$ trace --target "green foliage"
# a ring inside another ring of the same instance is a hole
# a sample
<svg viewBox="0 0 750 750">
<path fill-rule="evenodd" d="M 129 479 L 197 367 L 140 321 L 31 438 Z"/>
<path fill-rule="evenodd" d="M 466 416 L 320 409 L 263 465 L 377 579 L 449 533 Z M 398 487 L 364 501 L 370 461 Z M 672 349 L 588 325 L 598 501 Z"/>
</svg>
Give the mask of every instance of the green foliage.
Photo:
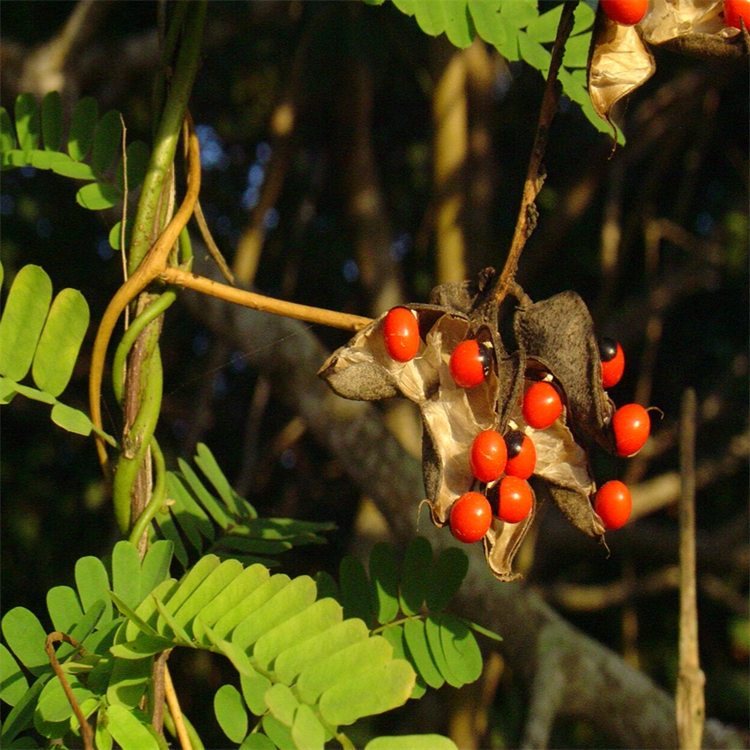
<svg viewBox="0 0 750 750">
<path fill-rule="evenodd" d="M 292 519 L 259 518 L 256 509 L 233 490 L 207 446 L 198 444 L 195 462 L 209 484 L 207 487 L 199 476 L 185 460 L 178 459 L 180 470 L 167 472 L 167 496 L 169 505 L 156 514 L 150 532 L 152 540 L 161 536 L 174 542 L 175 555 L 184 567 L 188 566 L 191 555 L 213 553 L 224 559 L 232 558 L 247 564 L 258 562 L 269 567 L 279 564 L 271 557 L 294 547 L 326 542 L 319 533 L 335 529 L 335 524 L 309 522 Z"/>
<path fill-rule="evenodd" d="M 245 748 L 320 748 L 356 720 L 392 709 L 421 694 L 419 683 L 463 685 L 478 678 L 482 668 L 481 654 L 466 622 L 448 613 L 427 611 L 398 620 L 401 586 L 411 580 L 402 578 L 392 548 L 378 544 L 372 551 L 366 585 L 379 605 L 371 610 L 371 619 L 388 621 L 372 632 L 361 618 L 345 618 L 345 608 L 331 597 L 321 597 L 314 580 L 307 576 L 271 575 L 267 567 L 206 554 L 178 580 L 167 577 L 174 546 L 165 539 L 153 544 L 141 563 L 135 545 L 119 541 L 107 563 L 93 557 L 80 558 L 75 567 L 76 589 L 58 585 L 47 594 L 48 612 L 54 628 L 67 633 L 81 646 L 60 645 L 56 654 L 73 694 L 87 719 L 95 716 L 96 747 L 160 748 L 146 713 L 138 708 L 153 679 L 154 655 L 176 647 L 207 650 L 227 657 L 240 674 L 240 689 L 224 684 L 214 697 L 216 719 L 230 741 Z M 45 652 L 45 628 L 32 612 L 17 606 L 3 616 L 0 662 L 4 676 L 0 698 L 12 708 L 3 727 L 2 746 L 28 742 L 30 728 L 50 740 L 76 743 L 81 729 L 59 679 L 55 677 Z M 381 739 L 371 747 L 455 747 L 448 739 L 431 736 Z M 451 580 L 462 578 L 466 567 L 454 554 L 443 554 L 434 567 L 430 558 L 422 556 L 425 576 L 431 567 L 450 573 Z M 417 539 L 409 546 L 410 576 L 418 572 L 413 562 L 425 548 L 425 540 Z M 218 470 L 204 452 L 201 466 L 210 473 Z M 30 687 L 24 670 L 37 679 Z"/>
<path fill-rule="evenodd" d="M 89 435 L 95 428 L 86 414 L 61 403 L 57 399 L 69 383 L 89 322 L 89 309 L 86 301 L 79 291 L 65 288 L 52 301 L 52 284 L 46 272 L 38 266 L 28 264 L 18 272 L 11 287 L 0 321 L 0 404 L 7 404 L 18 394 L 52 405 L 51 419 L 62 428 L 81 435 Z M 20 383 L 30 372 L 37 388 Z M 100 433 L 109 443 L 116 444 L 110 436 Z"/>
<path fill-rule="evenodd" d="M 539 8 L 542 4 L 534 0 L 430 0 L 394 0 L 394 5 L 405 14 L 414 17 L 422 30 L 433 37 L 443 33 L 456 47 L 465 48 L 477 37 L 492 45 L 510 62 L 522 60 L 546 75 L 550 65 L 551 53 L 546 46 L 554 42 L 563 4 L 541 14 Z M 594 14 L 590 6 L 583 2 L 576 7 L 574 28 L 567 43 L 562 66 L 558 75 L 565 94 L 580 106 L 588 119 L 597 130 L 609 133 L 612 129 L 595 113 L 588 94 L 586 72 Z"/>
<path fill-rule="evenodd" d="M 8 112 L 0 107 L 0 169 L 29 166 L 52 171 L 61 176 L 82 180 L 88 183 L 79 189 L 76 198 L 79 205 L 94 211 L 113 207 L 125 197 L 124 173 L 127 168 L 127 185 L 129 191 L 135 190 L 144 180 L 149 159 L 149 149 L 143 142 L 137 141 L 127 145 L 124 159 L 117 158 L 122 149 L 123 126 L 120 113 L 112 109 L 99 118 L 97 102 L 89 96 L 76 102 L 64 139 L 65 123 L 59 92 L 51 92 L 44 97 L 40 108 L 34 94 L 20 94 L 16 101 L 14 111 L 15 127 Z"/>
</svg>

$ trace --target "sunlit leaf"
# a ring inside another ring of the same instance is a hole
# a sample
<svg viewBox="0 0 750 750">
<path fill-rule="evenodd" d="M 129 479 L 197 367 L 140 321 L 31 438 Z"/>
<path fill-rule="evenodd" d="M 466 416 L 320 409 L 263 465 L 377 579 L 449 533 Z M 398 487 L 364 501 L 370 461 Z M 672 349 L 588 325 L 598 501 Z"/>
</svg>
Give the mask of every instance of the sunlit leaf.
<svg viewBox="0 0 750 750">
<path fill-rule="evenodd" d="M 219 688 L 214 697 L 214 712 L 221 729 L 230 740 L 235 743 L 241 743 L 247 734 L 248 728 L 248 717 L 242 697 L 237 689 L 232 685 L 227 684 Z"/>
<path fill-rule="evenodd" d="M 443 685 L 445 680 L 436 665 L 428 644 L 424 622 L 419 619 L 411 619 L 404 623 L 404 633 L 408 655 L 416 667 L 418 673 L 430 687 L 437 689 Z"/>
<path fill-rule="evenodd" d="M 441 735 L 433 734 L 417 735 L 381 736 L 373 739 L 365 746 L 365 750 L 458 750 L 457 745 L 449 738 Z"/>
<path fill-rule="evenodd" d="M 0 699 L 11 706 L 15 706 L 28 689 L 28 683 L 18 663 L 12 655 L 4 645 L 0 643 L 0 674 L 2 674 L 2 681 L 0 684 Z"/>
<path fill-rule="evenodd" d="M 296 746 L 300 750 L 323 750 L 325 742 L 325 729 L 316 716 L 310 706 L 303 704 L 297 710 L 294 717 L 291 734 Z"/>
<path fill-rule="evenodd" d="M 82 187 L 77 193 L 76 198 L 77 203 L 83 207 L 90 210 L 101 210 L 111 208 L 116 205 L 121 200 L 122 196 L 115 186 L 109 183 L 99 182 L 94 182 Z"/>
<path fill-rule="evenodd" d="M 51 669 L 47 655 L 44 649 L 46 634 L 36 615 L 22 607 L 15 607 L 8 611 L 2 618 L 2 632 L 8 647 L 28 670 L 36 676 L 42 672 Z"/>
<path fill-rule="evenodd" d="M 242 675 L 240 681 L 243 697 L 248 707 L 253 714 L 259 716 L 265 713 L 267 709 L 264 697 L 266 692 L 271 686 L 270 679 L 254 671 L 248 675 Z"/>
<path fill-rule="evenodd" d="M 141 700 L 153 676 L 153 658 L 143 658 L 133 660 L 115 659 L 106 694 L 107 699 L 110 704 L 119 704 L 131 708 L 136 707 Z"/>
<path fill-rule="evenodd" d="M 141 600 L 141 564 L 139 554 L 136 546 L 129 542 L 124 540 L 117 543 L 112 552 L 112 580 L 113 590 L 128 606 L 133 608 L 137 607 Z"/>
<path fill-rule="evenodd" d="M 80 621 L 83 616 L 83 610 L 76 593 L 70 586 L 55 586 L 48 591 L 46 599 L 47 606 L 54 628 L 59 631 L 70 633 L 74 625 Z"/>
<path fill-rule="evenodd" d="M 144 750 L 161 750 L 158 742 L 145 725 L 138 720 L 133 712 L 121 705 L 112 705 L 107 709 L 108 729 L 114 739 L 122 748 Z"/>
</svg>

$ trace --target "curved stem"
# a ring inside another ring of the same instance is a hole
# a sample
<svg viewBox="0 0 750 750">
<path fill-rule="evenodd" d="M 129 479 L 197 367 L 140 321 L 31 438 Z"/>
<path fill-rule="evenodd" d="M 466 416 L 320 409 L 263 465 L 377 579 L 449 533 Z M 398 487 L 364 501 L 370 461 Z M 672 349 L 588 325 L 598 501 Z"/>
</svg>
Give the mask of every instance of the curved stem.
<svg viewBox="0 0 750 750">
<path fill-rule="evenodd" d="M 262 311 L 341 329 L 355 331 L 361 330 L 372 322 L 371 318 L 294 303 L 265 296 L 226 285 L 174 267 L 168 267 L 163 270 L 159 277 L 165 282 L 197 291 L 236 304 Z"/>
<path fill-rule="evenodd" d="M 199 194 L 201 180 L 199 146 L 197 137 L 191 120 L 189 119 L 189 140 L 190 150 L 188 184 L 188 189 L 182 204 L 172 219 L 137 269 L 120 288 L 110 302 L 101 320 L 92 351 L 89 387 L 90 410 L 92 422 L 98 429 L 102 429 L 101 405 L 101 389 L 106 351 L 117 321 L 128 304 L 155 279 L 162 273 L 172 247 L 190 218 Z M 97 434 L 96 444 L 100 462 L 104 471 L 108 473 L 107 455 L 104 441 Z"/>
<path fill-rule="evenodd" d="M 132 529 L 129 539 L 131 543 L 137 546 L 141 538 L 146 531 L 150 523 L 162 507 L 166 497 L 166 466 L 164 457 L 156 438 L 152 435 L 150 445 L 156 477 L 151 498 L 147 506 L 138 518 Z"/>
<path fill-rule="evenodd" d="M 172 289 L 168 289 L 136 318 L 125 333 L 119 343 L 113 359 L 112 370 L 113 389 L 118 403 L 122 400 L 124 388 L 124 373 L 126 358 L 137 338 L 146 327 L 163 313 L 175 300 L 178 294 Z"/>
</svg>

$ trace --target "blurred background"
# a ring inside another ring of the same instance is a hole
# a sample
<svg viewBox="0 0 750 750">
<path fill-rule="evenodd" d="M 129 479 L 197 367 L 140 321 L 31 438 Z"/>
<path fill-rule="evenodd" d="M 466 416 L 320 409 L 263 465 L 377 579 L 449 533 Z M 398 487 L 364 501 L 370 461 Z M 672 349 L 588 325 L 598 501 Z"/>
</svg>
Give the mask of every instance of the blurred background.
<svg viewBox="0 0 750 750">
<path fill-rule="evenodd" d="M 546 507 L 516 560 L 526 582 L 569 620 L 673 692 L 677 673 L 677 422 L 684 388 L 695 387 L 699 402 L 697 536 L 701 660 L 706 676 L 707 714 L 748 733 L 748 65 L 708 62 L 656 51 L 657 73 L 630 98 L 620 118 L 627 145 L 616 147 L 565 96 L 550 133 L 538 225 L 521 258 L 517 279 L 534 301 L 571 288 L 587 301 L 600 332 L 621 341 L 629 364 L 613 400 L 655 405 L 664 413 L 643 453 L 628 462 L 597 454 L 592 458 L 596 477 L 624 479 L 637 494 L 635 522 L 608 537 L 609 558 Z M 239 277 L 270 296 L 372 317 L 403 301 L 423 302 L 436 283 L 474 277 L 484 266 L 502 267 L 512 236 L 544 85 L 542 75 L 522 62 L 509 62 L 479 40 L 463 51 L 423 33 L 414 21 L 387 3 L 271 1 L 209 3 L 204 55 L 190 106 L 202 144 L 202 206 L 215 239 Z M 229 479 L 263 514 L 336 521 L 329 546 L 292 553 L 283 563 L 288 572 L 336 571 L 341 555 L 388 533 L 385 523 L 352 480 L 239 354 L 217 340 L 199 318 L 177 305 L 168 312 L 164 328 L 165 400 L 158 436 L 170 459 L 192 456 L 197 441 L 207 442 Z M 2 609 L 23 605 L 44 616 L 47 589 L 73 580 L 73 562 L 83 554 L 105 555 L 118 536 L 91 442 L 51 426 L 45 405 L 18 398 L 2 411 Z M 43 95 L 57 79 L 66 107 L 85 94 L 122 111 L 130 139 L 150 141 L 152 84 L 159 67 L 156 2 L 90 2 L 56 79 L 44 64 L 76 6 L 76 2 L 4 3 L 2 30 L 2 105 L 9 110 L 22 90 Z M 6 286 L 23 264 L 38 263 L 50 274 L 56 291 L 68 285 L 83 291 L 97 321 L 121 278 L 121 262 L 106 240 L 117 213 L 86 211 L 75 202 L 75 181 L 28 168 L 3 172 L 0 205 Z M 500 655 L 491 679 L 467 699 L 446 686 L 430 700 L 416 702 L 400 720 L 415 731 L 449 731 L 450 718 L 468 699 L 481 707 L 485 725 L 473 731 L 478 746 L 517 747 L 523 722 L 526 696 Z M 225 741 L 213 722 L 212 695 L 230 672 L 203 653 L 176 657 L 186 675 L 184 707 L 209 748 Z M 585 720 L 557 720 L 551 744 L 556 747 L 600 747 L 605 742 Z M 419 452 L 419 424 L 408 407 L 383 405 L 406 449 Z M 86 345 L 65 403 L 87 410 L 88 352 Z M 346 343 L 349 333 L 315 326 L 314 333 L 331 349 Z M 116 435 L 119 417 L 110 392 L 104 426 Z"/>
</svg>

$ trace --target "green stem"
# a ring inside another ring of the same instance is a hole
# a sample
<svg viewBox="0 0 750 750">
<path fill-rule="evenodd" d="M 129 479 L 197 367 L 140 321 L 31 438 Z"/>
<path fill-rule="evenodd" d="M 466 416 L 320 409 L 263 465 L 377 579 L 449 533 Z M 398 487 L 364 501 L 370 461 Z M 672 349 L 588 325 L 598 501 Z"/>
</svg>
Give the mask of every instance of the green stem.
<svg viewBox="0 0 750 750">
<path fill-rule="evenodd" d="M 151 498 L 147 506 L 138 518 L 132 529 L 129 539 L 131 543 L 137 546 L 141 538 L 146 531 L 149 524 L 162 507 L 166 498 L 166 467 L 164 457 L 156 438 L 152 436 L 150 444 L 154 465 L 154 469 L 156 477 Z"/>
<path fill-rule="evenodd" d="M 418 614 L 416 615 L 411 615 L 404 617 L 401 619 L 392 621 L 372 630 L 370 635 L 377 635 L 383 632 L 388 628 L 395 627 L 413 619 L 420 619 L 423 617 Z"/>
<path fill-rule="evenodd" d="M 355 746 L 345 733 L 340 732 L 335 735 L 337 740 L 341 745 L 344 750 L 356 750 Z"/>
<path fill-rule="evenodd" d="M 152 322 L 163 313 L 175 301 L 177 294 L 174 288 L 170 288 L 159 297 L 134 320 L 121 339 L 114 356 L 112 370 L 113 387 L 117 401 L 121 402 L 124 390 L 124 371 L 126 358 L 140 333 Z"/>
<path fill-rule="evenodd" d="M 144 182 L 134 227 L 128 266 L 130 275 L 139 266 L 152 244 L 157 212 L 164 182 L 173 162 L 182 124 L 198 66 L 206 11 L 206 0 L 188 3 L 182 41 L 168 95 L 165 102 L 163 114 L 155 139 L 148 171 Z"/>
<path fill-rule="evenodd" d="M 130 429 L 128 442 L 135 451 L 134 455 L 128 455 L 128 446 L 123 439 L 123 452 L 119 458 L 113 484 L 113 500 L 116 518 L 123 534 L 128 534 L 131 521 L 131 495 L 142 463 L 156 428 L 161 406 L 163 375 L 161 359 L 158 347 L 159 326 L 155 326 L 147 345 L 147 351 L 143 361 L 140 383 L 132 385 L 140 390 L 141 396 L 138 413 Z"/>
</svg>

